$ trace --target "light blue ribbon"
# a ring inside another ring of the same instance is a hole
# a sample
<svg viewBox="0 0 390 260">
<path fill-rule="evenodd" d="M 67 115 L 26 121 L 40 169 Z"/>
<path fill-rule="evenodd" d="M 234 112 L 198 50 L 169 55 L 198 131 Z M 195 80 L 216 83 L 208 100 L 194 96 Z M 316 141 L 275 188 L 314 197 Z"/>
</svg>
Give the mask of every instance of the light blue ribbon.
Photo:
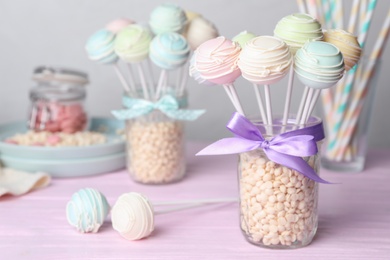
<svg viewBox="0 0 390 260">
<path fill-rule="evenodd" d="M 122 99 L 123 105 L 128 109 L 120 110 L 115 110 L 111 112 L 117 119 L 122 120 L 126 120 L 136 118 L 140 116 L 146 115 L 150 113 L 155 110 L 159 110 L 166 115 L 171 118 L 177 120 L 182 120 L 191 121 L 195 120 L 205 112 L 205 110 L 195 110 L 179 109 L 179 104 L 177 100 L 174 96 L 170 95 L 164 95 L 161 99 L 154 103 L 150 101 L 142 99 L 136 99 L 125 96 Z"/>
</svg>

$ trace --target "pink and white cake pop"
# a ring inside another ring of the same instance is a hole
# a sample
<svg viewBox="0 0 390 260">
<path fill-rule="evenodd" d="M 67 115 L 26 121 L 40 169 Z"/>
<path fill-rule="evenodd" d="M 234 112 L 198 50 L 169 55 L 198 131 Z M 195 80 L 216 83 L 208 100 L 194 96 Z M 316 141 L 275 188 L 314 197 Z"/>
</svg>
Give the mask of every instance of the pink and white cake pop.
<svg viewBox="0 0 390 260">
<path fill-rule="evenodd" d="M 198 47 L 197 52 L 195 64 L 196 69 L 204 79 L 216 84 L 231 84 L 242 74 L 237 64 L 237 61 L 241 50 L 240 46 L 236 43 L 229 40 L 222 36 L 209 40 L 205 42 Z"/>
<path fill-rule="evenodd" d="M 270 36 L 259 36 L 252 39 L 246 43 L 246 47 L 242 50 L 239 57 L 238 64 L 244 78 L 255 84 L 274 84 L 286 75 L 292 63 L 292 56 L 287 44 L 278 38 Z"/>
<path fill-rule="evenodd" d="M 105 27 L 105 29 L 115 34 L 117 33 L 124 28 L 131 24 L 134 24 L 135 22 L 133 20 L 125 18 L 118 18 L 108 23 Z"/>
</svg>

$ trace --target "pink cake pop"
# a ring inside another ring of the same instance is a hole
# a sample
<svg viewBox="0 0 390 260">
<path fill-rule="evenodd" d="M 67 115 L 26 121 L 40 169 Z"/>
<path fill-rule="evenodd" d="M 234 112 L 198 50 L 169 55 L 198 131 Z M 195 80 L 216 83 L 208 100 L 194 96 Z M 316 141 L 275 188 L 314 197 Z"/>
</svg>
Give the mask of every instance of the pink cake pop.
<svg viewBox="0 0 390 260">
<path fill-rule="evenodd" d="M 207 41 L 200 45 L 196 50 L 197 54 L 195 57 L 195 70 L 199 73 L 200 77 L 210 82 L 223 85 L 225 90 L 236 109 L 240 114 L 244 115 L 244 113 L 235 89 L 233 83 L 242 73 L 237 65 L 237 61 L 241 50 L 241 47 L 236 43 L 222 36 Z"/>
<path fill-rule="evenodd" d="M 121 30 L 131 24 L 134 24 L 135 22 L 133 20 L 125 18 L 118 18 L 108 23 L 105 27 L 105 29 L 115 34 L 116 34 Z"/>
</svg>

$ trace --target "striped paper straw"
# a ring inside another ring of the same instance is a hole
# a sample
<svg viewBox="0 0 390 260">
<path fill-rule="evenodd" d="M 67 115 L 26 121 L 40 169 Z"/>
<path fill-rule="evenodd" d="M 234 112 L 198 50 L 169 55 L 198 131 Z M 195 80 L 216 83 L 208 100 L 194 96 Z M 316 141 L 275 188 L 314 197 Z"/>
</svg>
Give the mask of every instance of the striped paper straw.
<svg viewBox="0 0 390 260">
<path fill-rule="evenodd" d="M 337 159 L 342 157 L 350 140 L 354 130 L 355 129 L 362 109 L 364 104 L 365 98 L 367 94 L 369 89 L 368 84 L 375 74 L 376 70 L 375 70 L 378 58 L 380 59 L 386 45 L 389 36 L 390 26 L 390 10 L 389 8 L 386 18 L 372 52 L 370 58 L 368 65 L 364 72 L 350 106 L 349 106 L 347 114 L 342 126 L 339 134 L 340 138 L 336 148 Z"/>
<path fill-rule="evenodd" d="M 348 25 L 348 29 L 347 29 L 350 33 L 354 34 L 355 30 L 355 27 L 358 14 L 359 10 L 359 6 L 360 0 L 354 0 L 352 5 L 349 22 Z"/>
<path fill-rule="evenodd" d="M 318 18 L 320 22 L 320 23 L 324 25 L 326 22 L 324 14 L 323 9 L 321 2 L 321 0 L 315 0 L 316 2 L 317 10 L 318 14 Z"/>
<path fill-rule="evenodd" d="M 313 17 L 317 19 L 319 18 L 318 12 L 317 11 L 316 0 L 307 0 L 307 5 L 308 13 Z"/>
<path fill-rule="evenodd" d="M 330 6 L 329 0 L 322 0 L 323 13 L 324 13 L 326 24 L 327 29 L 331 29 L 332 27 L 332 18 Z"/>
<path fill-rule="evenodd" d="M 358 30 L 360 30 L 362 26 L 365 19 L 365 17 L 367 6 L 367 0 L 360 0 L 359 15 L 359 25 L 358 23 L 359 27 Z"/>
<path fill-rule="evenodd" d="M 348 108 L 348 100 L 350 97 L 354 83 L 355 75 L 357 66 L 355 65 L 347 74 L 345 87 L 342 92 L 339 104 L 337 108 L 334 112 L 333 121 L 334 119 L 335 124 L 332 131 L 330 133 L 330 141 L 328 145 L 328 150 L 332 153 L 331 151 L 334 150 L 337 142 L 336 137 L 340 129 L 343 120 L 342 120 L 345 113 Z M 358 40 L 362 48 L 364 48 L 365 43 L 368 33 L 375 8 L 377 0 L 370 0 L 365 20 L 362 29 L 361 33 L 359 35 Z"/>
<path fill-rule="evenodd" d="M 332 0 L 331 5 L 332 15 L 334 23 L 334 27 L 339 29 L 343 29 L 344 25 L 343 20 L 343 4 L 342 0 Z"/>
<path fill-rule="evenodd" d="M 299 10 L 300 13 L 307 13 L 307 12 L 304 0 L 297 0 L 297 3 Z"/>
<path fill-rule="evenodd" d="M 358 37 L 358 41 L 361 45 L 362 48 L 365 48 L 364 47 L 369 30 L 373 14 L 374 11 L 376 6 L 377 0 L 370 0 L 369 2 L 365 16 L 364 22 L 361 27 L 359 36 Z"/>
</svg>

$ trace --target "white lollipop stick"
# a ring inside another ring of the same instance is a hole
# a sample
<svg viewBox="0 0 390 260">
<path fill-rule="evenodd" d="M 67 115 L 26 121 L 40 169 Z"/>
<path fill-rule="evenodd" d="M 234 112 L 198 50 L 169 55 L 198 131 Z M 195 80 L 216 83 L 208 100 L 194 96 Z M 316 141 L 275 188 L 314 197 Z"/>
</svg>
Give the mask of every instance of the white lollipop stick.
<svg viewBox="0 0 390 260">
<path fill-rule="evenodd" d="M 184 73 L 181 81 L 179 86 L 178 87 L 177 95 L 180 96 L 182 96 L 184 93 L 185 87 L 187 83 L 189 74 L 189 63 L 188 61 L 183 65 L 184 71 Z"/>
<path fill-rule="evenodd" d="M 150 92 L 150 96 L 154 96 L 155 94 L 155 84 L 154 80 L 153 71 L 151 64 L 151 62 L 148 58 L 145 63 L 143 63 L 146 74 L 148 81 Z"/>
<path fill-rule="evenodd" d="M 236 202 L 239 200 L 235 198 L 226 198 L 224 199 L 206 200 L 202 200 L 182 201 L 162 202 L 158 203 L 153 203 L 153 206 L 157 206 L 176 205 L 182 205 L 182 206 L 161 210 L 156 210 L 154 211 L 155 215 L 168 213 L 187 209 L 203 206 L 203 205 L 214 204 L 223 203 Z"/>
<path fill-rule="evenodd" d="M 255 92 L 256 97 L 260 112 L 261 118 L 263 122 L 263 123 L 268 124 L 268 121 L 265 112 L 263 103 L 259 86 L 255 84 L 253 84 L 253 85 Z"/>
<path fill-rule="evenodd" d="M 285 127 L 287 124 L 288 117 L 290 108 L 292 92 L 293 89 L 294 73 L 293 63 L 292 62 L 289 74 L 288 84 L 286 96 L 284 109 L 282 122 L 283 126 L 282 132 L 286 131 L 285 130 Z"/>
<path fill-rule="evenodd" d="M 233 97 L 229 87 L 224 85 L 224 87 L 223 85 L 225 91 L 233 105 L 236 110 L 237 112 L 238 110 L 237 106 L 238 107 L 236 103 L 236 101 Z"/>
<path fill-rule="evenodd" d="M 140 63 L 137 63 L 137 67 L 141 83 L 141 85 L 143 90 L 144 98 L 148 100 L 150 99 L 150 97 L 146 81 L 144 73 L 142 67 Z"/>
<path fill-rule="evenodd" d="M 158 98 L 159 98 L 162 91 L 163 86 L 165 78 L 167 77 L 167 72 L 166 70 L 162 70 L 160 74 L 160 75 L 156 91 L 155 99 L 158 100 Z"/>
<path fill-rule="evenodd" d="M 129 63 L 127 63 L 127 66 L 129 75 L 128 79 L 130 84 L 129 85 L 131 89 L 136 95 L 138 94 L 136 88 L 136 84 L 134 80 L 135 78 L 134 73 L 132 67 L 133 66 Z"/>
<path fill-rule="evenodd" d="M 235 89 L 233 84 L 226 84 L 228 85 L 223 85 L 225 89 L 226 91 L 230 91 L 230 95 L 228 94 L 231 100 L 231 101 L 235 107 L 236 111 L 242 115 L 245 116 L 244 112 L 242 107 L 237 93 Z M 227 87 L 228 90 L 226 90 Z"/>
<path fill-rule="evenodd" d="M 267 115 L 268 124 L 272 125 L 273 121 L 272 114 L 272 110 L 271 97 L 269 85 L 264 85 L 265 91 L 265 99 Z"/>
<path fill-rule="evenodd" d="M 304 89 L 304 91 L 302 95 L 301 101 L 299 106 L 296 118 L 296 125 L 298 125 L 300 120 L 302 116 L 302 111 L 303 113 L 304 106 L 306 102 L 307 97 L 309 89 L 310 88 L 306 86 Z"/>
<path fill-rule="evenodd" d="M 310 103 L 308 112 L 305 122 L 306 123 L 309 119 L 313 111 L 316 104 L 321 93 L 321 89 L 316 89 L 314 92 L 313 98 L 311 102 Z"/>
<path fill-rule="evenodd" d="M 190 200 L 172 201 L 156 202 L 152 204 L 155 206 L 161 206 L 174 205 L 178 205 L 189 204 L 187 205 L 196 204 L 212 204 L 219 203 L 232 202 L 236 202 L 239 200 L 236 198 L 221 198 L 219 199 L 206 199 Z"/>
<path fill-rule="evenodd" d="M 182 66 L 177 70 L 176 84 L 175 88 L 176 86 L 176 91 L 174 92 L 178 92 L 178 90 L 180 87 L 182 80 L 184 72 L 184 65 Z"/>
<path fill-rule="evenodd" d="M 306 101 L 304 107 L 301 119 L 300 118 L 300 123 L 299 123 L 301 126 L 305 124 L 306 123 L 306 119 L 308 115 L 310 104 L 312 102 L 313 96 L 314 91 L 313 88 L 309 88 L 309 89 Z"/>
<path fill-rule="evenodd" d="M 128 84 L 119 68 L 118 64 L 114 64 L 114 68 L 117 75 L 124 89 L 127 93 L 131 93 L 132 92 Z"/>
</svg>

